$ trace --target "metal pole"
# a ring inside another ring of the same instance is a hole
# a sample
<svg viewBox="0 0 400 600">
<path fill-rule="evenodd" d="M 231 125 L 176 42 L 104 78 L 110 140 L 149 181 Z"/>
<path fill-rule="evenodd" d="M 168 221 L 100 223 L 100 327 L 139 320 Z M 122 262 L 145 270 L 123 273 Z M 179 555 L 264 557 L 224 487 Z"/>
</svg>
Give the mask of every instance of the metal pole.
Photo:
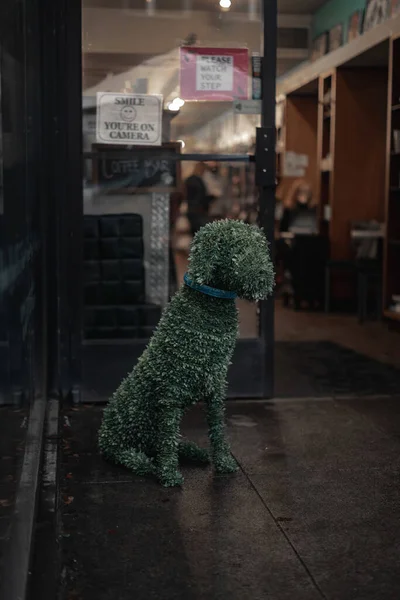
<svg viewBox="0 0 400 600">
<path fill-rule="evenodd" d="M 256 21 L 258 16 L 257 13 L 257 8 L 258 4 L 257 0 L 248 0 L 248 12 L 249 20 L 252 21 Z"/>
<path fill-rule="evenodd" d="M 146 11 L 148 16 L 154 16 L 156 11 L 156 0 L 146 0 Z"/>
<path fill-rule="evenodd" d="M 184 14 L 189 15 L 192 11 L 192 0 L 184 0 L 183 3 L 183 8 Z"/>
<path fill-rule="evenodd" d="M 268 163 L 268 169 L 273 169 L 272 177 L 267 178 L 271 182 L 260 187 L 260 221 L 270 242 L 272 256 L 274 256 L 275 210 L 275 127 L 276 105 L 276 71 L 277 49 L 277 0 L 262 0 L 263 28 L 263 46 L 262 79 L 263 92 L 262 101 L 262 114 L 261 118 L 262 130 L 268 130 L 268 134 L 273 137 L 272 144 L 268 144 L 270 153 Z M 261 304 L 261 335 L 265 346 L 264 397 L 272 397 L 274 393 L 274 299 L 272 298 Z"/>
</svg>

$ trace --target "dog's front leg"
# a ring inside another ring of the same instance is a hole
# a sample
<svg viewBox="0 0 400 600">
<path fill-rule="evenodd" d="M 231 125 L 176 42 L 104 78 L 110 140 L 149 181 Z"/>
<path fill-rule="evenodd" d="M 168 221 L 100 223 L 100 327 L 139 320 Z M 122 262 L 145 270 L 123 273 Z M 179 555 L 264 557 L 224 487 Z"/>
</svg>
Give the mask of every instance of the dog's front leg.
<svg viewBox="0 0 400 600">
<path fill-rule="evenodd" d="M 209 430 L 209 436 L 211 444 L 212 459 L 216 472 L 222 474 L 234 473 L 238 468 L 237 464 L 230 452 L 230 448 L 225 436 L 224 409 L 225 387 L 223 393 L 216 393 L 209 397 L 207 401 L 207 418 Z"/>
<path fill-rule="evenodd" d="M 168 487 L 173 486 L 182 485 L 184 479 L 178 469 L 179 426 L 182 416 L 182 411 L 176 407 L 164 406 L 160 411 L 158 418 L 157 460 L 157 474 L 162 484 Z"/>
</svg>

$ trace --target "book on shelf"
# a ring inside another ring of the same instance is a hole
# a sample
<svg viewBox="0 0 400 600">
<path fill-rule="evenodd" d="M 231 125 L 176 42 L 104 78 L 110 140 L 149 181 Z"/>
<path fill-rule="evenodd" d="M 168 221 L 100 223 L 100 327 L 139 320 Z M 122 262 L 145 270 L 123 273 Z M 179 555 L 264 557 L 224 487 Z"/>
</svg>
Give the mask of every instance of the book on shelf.
<svg viewBox="0 0 400 600">
<path fill-rule="evenodd" d="M 400 315 L 400 294 L 396 294 L 392 296 L 392 300 L 389 310 L 395 313 Z"/>
<path fill-rule="evenodd" d="M 329 155 L 326 156 L 326 157 L 321 160 L 321 171 L 324 172 L 328 172 L 332 171 L 332 157 Z"/>
</svg>

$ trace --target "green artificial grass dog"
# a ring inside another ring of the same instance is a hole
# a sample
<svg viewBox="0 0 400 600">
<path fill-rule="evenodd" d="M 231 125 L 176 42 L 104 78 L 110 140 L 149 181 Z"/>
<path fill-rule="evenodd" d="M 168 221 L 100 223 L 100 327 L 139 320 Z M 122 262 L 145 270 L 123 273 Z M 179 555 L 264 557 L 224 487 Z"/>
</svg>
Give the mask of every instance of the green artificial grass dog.
<svg viewBox="0 0 400 600">
<path fill-rule="evenodd" d="M 206 225 L 195 235 L 191 248 L 188 272 L 185 276 L 185 283 L 169 303 L 149 344 L 133 370 L 121 384 L 106 409 L 99 435 L 100 450 L 106 459 L 125 466 L 138 475 L 154 474 L 166 486 L 182 485 L 183 479 L 178 469 L 179 457 L 203 463 L 209 462 L 209 452 L 180 439 L 180 424 L 184 410 L 200 400 L 204 400 L 207 413 L 212 462 L 217 473 L 230 473 L 238 469 L 224 434 L 224 404 L 228 369 L 238 333 L 238 314 L 235 302 L 236 297 L 257 301 L 271 294 L 274 283 L 274 273 L 266 238 L 261 229 L 234 220 L 222 220 Z"/>
</svg>

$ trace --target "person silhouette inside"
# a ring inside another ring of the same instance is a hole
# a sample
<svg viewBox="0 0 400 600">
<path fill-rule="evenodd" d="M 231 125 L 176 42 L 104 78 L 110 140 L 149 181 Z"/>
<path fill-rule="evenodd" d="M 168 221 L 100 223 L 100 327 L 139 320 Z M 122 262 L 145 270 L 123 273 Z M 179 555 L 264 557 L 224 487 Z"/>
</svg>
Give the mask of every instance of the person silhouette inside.
<svg viewBox="0 0 400 600">
<path fill-rule="evenodd" d="M 295 234 L 313 234 L 317 233 L 317 215 L 316 208 L 313 204 L 312 192 L 311 188 L 307 182 L 302 180 L 295 181 L 285 202 L 285 206 L 280 223 L 280 231 L 283 233 L 289 232 Z"/>
<path fill-rule="evenodd" d="M 189 221 L 192 235 L 193 235 L 203 226 L 209 222 L 209 212 L 210 206 L 215 198 L 209 194 L 206 184 L 204 180 L 204 175 L 207 167 L 204 163 L 200 162 L 196 164 L 196 165 L 191 176 L 189 176 L 185 183 L 186 187 L 187 211 L 187 217 Z"/>
</svg>

